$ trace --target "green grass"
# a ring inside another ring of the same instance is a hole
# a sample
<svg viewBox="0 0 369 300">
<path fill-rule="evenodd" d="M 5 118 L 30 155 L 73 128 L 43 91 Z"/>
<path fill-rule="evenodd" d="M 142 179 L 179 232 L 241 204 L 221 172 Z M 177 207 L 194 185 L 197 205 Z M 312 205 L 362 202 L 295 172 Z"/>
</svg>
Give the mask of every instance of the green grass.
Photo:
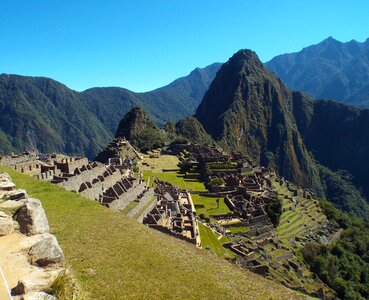
<svg viewBox="0 0 369 300">
<path fill-rule="evenodd" d="M 128 214 L 131 210 L 137 206 L 139 202 L 135 201 L 133 201 L 125 207 L 122 211 L 123 214 Z"/>
<path fill-rule="evenodd" d="M 88 295 L 87 299 L 251 299 L 276 299 L 297 298 L 296 294 L 281 285 L 239 268 L 205 251 L 196 248 L 190 244 L 148 228 L 127 217 L 121 213 L 110 210 L 95 202 L 46 182 L 41 182 L 29 176 L 20 174 L 8 168 L 0 167 L 0 171 L 6 171 L 11 175 L 18 188 L 25 188 L 31 196 L 41 200 L 46 212 L 52 231 L 57 237 L 66 257 L 66 264 L 71 266 L 77 282 Z"/>
<path fill-rule="evenodd" d="M 199 222 L 199 228 L 202 246 L 202 248 L 211 252 L 214 253 L 220 257 L 228 258 L 232 258 L 236 255 L 231 251 L 227 249 L 222 246 L 224 243 L 228 242 L 228 239 L 224 236 L 219 239 L 217 238 L 220 237 L 216 234 L 208 227 Z"/>
<path fill-rule="evenodd" d="M 240 233 L 240 232 L 244 233 L 248 231 L 249 230 L 248 227 L 244 226 L 229 226 L 231 227 L 227 227 L 227 231 L 228 230 L 233 233 Z"/>
<path fill-rule="evenodd" d="M 190 178 L 186 178 L 185 179 L 184 174 L 180 174 L 179 172 L 161 172 L 155 173 L 150 170 L 145 170 L 143 171 L 144 175 L 144 179 L 147 180 L 148 177 L 156 177 L 165 181 L 169 182 L 174 185 L 181 189 L 186 189 L 196 191 L 202 191 L 206 192 L 207 191 L 204 185 L 205 184 L 201 182 L 197 179 Z"/>
<path fill-rule="evenodd" d="M 166 181 L 182 189 L 187 189 L 190 191 L 200 191 L 207 192 L 204 183 L 195 178 L 185 178 L 184 175 L 177 172 L 169 172 L 155 173 L 149 170 L 144 170 L 144 179 L 146 180 L 150 177 L 156 177 Z M 220 197 L 219 200 L 219 208 L 216 201 L 219 197 L 213 197 L 201 196 L 197 194 L 191 194 L 193 201 L 197 211 L 197 215 L 203 214 L 207 217 L 214 215 L 219 215 L 223 214 L 232 213 L 224 201 L 224 198 Z"/>
<path fill-rule="evenodd" d="M 212 197 L 202 196 L 198 194 L 191 194 L 192 199 L 194 204 L 196 208 L 197 215 L 203 214 L 207 217 L 214 215 L 220 215 L 230 213 L 232 212 L 225 203 L 223 198 L 219 198 L 219 208 L 217 202 L 218 197 Z"/>
<path fill-rule="evenodd" d="M 143 161 L 144 162 L 150 165 L 150 168 L 144 165 L 142 165 L 143 170 L 147 169 L 151 170 L 154 172 L 162 172 L 163 169 L 179 169 L 178 166 L 179 160 L 176 156 L 172 155 L 160 155 L 160 157 L 158 158 L 151 158 L 145 157 Z"/>
</svg>

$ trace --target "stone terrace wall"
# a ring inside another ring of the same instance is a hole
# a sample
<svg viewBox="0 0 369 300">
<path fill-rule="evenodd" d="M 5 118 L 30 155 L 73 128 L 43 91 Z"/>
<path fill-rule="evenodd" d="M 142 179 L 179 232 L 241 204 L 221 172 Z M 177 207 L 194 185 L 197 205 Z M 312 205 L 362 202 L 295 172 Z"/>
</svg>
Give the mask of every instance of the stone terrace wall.
<svg viewBox="0 0 369 300">
<path fill-rule="evenodd" d="M 109 208 L 110 208 L 114 210 L 122 210 L 133 201 L 136 200 L 138 195 L 142 193 L 145 189 L 145 184 L 143 181 L 140 185 L 137 179 L 133 181 L 133 185 L 128 191 L 124 193 L 116 200 L 115 200 L 109 204 Z"/>
<path fill-rule="evenodd" d="M 91 183 L 91 188 L 87 188 L 80 193 L 82 194 L 88 198 L 91 199 L 99 200 L 99 196 L 102 194 L 105 189 L 107 189 L 112 186 L 123 177 L 123 175 L 120 170 L 115 170 L 115 172 L 111 174 L 109 174 L 105 177 L 104 175 L 100 174 L 89 182 Z M 77 175 L 80 176 L 82 175 Z"/>
<path fill-rule="evenodd" d="M 134 217 L 140 210 L 144 208 L 147 203 L 154 197 L 155 193 L 153 188 L 149 188 L 145 193 L 145 194 L 140 200 L 139 198 L 139 202 L 127 215 L 130 217 Z M 139 215 L 137 219 L 141 224 L 145 215 L 146 216 L 156 205 L 157 201 L 155 199 L 149 206 Z"/>
<path fill-rule="evenodd" d="M 87 169 L 86 170 L 81 172 L 81 174 L 70 177 L 69 177 L 67 181 L 64 181 L 57 184 L 61 186 L 68 190 L 77 192 L 82 184 L 82 183 L 86 182 L 90 182 L 94 179 L 103 174 L 106 170 L 106 166 L 102 164 L 98 164 L 93 168 L 91 170 Z"/>
</svg>

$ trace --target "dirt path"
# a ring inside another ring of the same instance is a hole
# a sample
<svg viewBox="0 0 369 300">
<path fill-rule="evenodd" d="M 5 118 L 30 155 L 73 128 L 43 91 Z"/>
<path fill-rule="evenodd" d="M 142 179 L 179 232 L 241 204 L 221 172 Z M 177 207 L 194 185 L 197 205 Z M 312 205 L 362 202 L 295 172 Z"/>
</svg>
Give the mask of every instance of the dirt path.
<svg viewBox="0 0 369 300">
<path fill-rule="evenodd" d="M 0 299 L 11 299 L 10 293 L 10 289 L 4 275 L 2 270 L 0 266 Z"/>
<path fill-rule="evenodd" d="M 0 266 L 4 273 L 9 288 L 15 287 L 20 280 L 26 283 L 26 286 L 41 290 L 46 286 L 55 279 L 60 270 L 56 269 L 41 268 L 34 266 L 29 263 L 27 253 L 30 247 L 42 239 L 42 235 L 37 235 L 30 237 L 25 236 L 19 233 L 14 233 L 6 236 L 0 237 Z M 9 299 L 8 295 L 3 297 L 0 293 L 0 299 Z M 0 281 L 4 281 L 1 278 Z M 0 291 L 4 289 L 4 286 Z"/>
</svg>

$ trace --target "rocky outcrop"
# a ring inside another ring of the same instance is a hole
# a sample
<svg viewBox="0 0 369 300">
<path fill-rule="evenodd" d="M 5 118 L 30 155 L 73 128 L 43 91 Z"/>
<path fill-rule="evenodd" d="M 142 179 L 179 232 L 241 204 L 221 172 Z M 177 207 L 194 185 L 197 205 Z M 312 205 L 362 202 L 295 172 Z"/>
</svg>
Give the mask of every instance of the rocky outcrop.
<svg viewBox="0 0 369 300">
<path fill-rule="evenodd" d="M 49 232 L 49 227 L 45 212 L 40 201 L 37 199 L 30 198 L 24 203 L 18 212 L 16 220 L 19 224 L 20 228 L 20 232 L 24 234 L 31 235 L 40 234 Z"/>
<path fill-rule="evenodd" d="M 16 190 L 15 185 L 8 174 L 2 173 L 0 176 L 0 182 L 12 187 L 11 189 L 3 189 L 0 195 L 0 264 L 6 278 L 0 277 L 0 300 L 4 295 L 8 296 L 9 291 L 6 291 L 6 286 L 12 287 L 10 292 L 13 299 L 36 300 L 52 300 L 57 299 L 53 296 L 48 294 L 54 281 L 60 273 L 66 269 L 63 268 L 64 256 L 62 251 L 55 236 L 49 233 L 49 228 L 48 221 L 40 200 L 29 198 L 27 192 L 21 189 Z M 7 213 L 1 210 L 14 212 L 19 208 L 15 216 L 15 220 Z M 2 284 L 4 279 L 7 284 Z"/>
<path fill-rule="evenodd" d="M 14 296 L 20 296 L 20 299 L 25 300 L 57 300 L 57 298 L 51 295 L 41 291 L 33 291 L 33 287 L 28 284 L 28 283 L 21 281 L 19 281 L 17 285 L 13 288 L 11 290 L 11 295 Z M 12 297 L 16 299 L 18 298 Z"/>
<path fill-rule="evenodd" d="M 12 218 L 8 216 L 8 215 L 1 211 L 0 212 L 0 236 L 4 236 L 10 234 L 14 232 L 14 226 Z"/>
<path fill-rule="evenodd" d="M 57 300 L 57 298 L 51 295 L 44 292 L 32 292 L 25 294 L 23 297 L 24 300 Z"/>
<path fill-rule="evenodd" d="M 53 264 L 60 263 L 64 261 L 64 256 L 55 236 L 51 235 L 52 234 L 47 234 L 41 241 L 32 246 L 29 252 L 30 259 L 32 264 L 36 264 L 42 267 L 48 266 L 49 264 Z"/>
</svg>

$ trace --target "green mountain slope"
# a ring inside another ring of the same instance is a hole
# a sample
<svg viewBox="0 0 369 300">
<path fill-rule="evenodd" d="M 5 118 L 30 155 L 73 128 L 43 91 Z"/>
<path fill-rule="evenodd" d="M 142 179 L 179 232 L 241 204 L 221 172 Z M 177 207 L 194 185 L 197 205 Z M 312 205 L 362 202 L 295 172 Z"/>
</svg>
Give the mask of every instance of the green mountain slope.
<svg viewBox="0 0 369 300">
<path fill-rule="evenodd" d="M 150 118 L 148 114 L 140 107 L 135 107 L 126 114 L 120 122 L 117 129 L 115 137 L 118 138 L 125 138 L 129 140 L 134 147 L 142 151 L 146 151 L 163 146 L 164 145 L 165 137 L 154 121 Z"/>
<path fill-rule="evenodd" d="M 123 115 L 136 106 L 140 106 L 148 112 L 159 125 L 163 125 L 170 120 L 175 122 L 184 117 L 192 115 L 195 111 L 202 98 L 216 74 L 221 64 L 215 63 L 202 69 L 198 68 L 193 71 L 187 76 L 178 79 L 166 86 L 146 93 L 135 93 L 122 88 L 113 87 L 88 89 L 80 94 L 87 104 L 90 109 L 111 132 L 115 132 L 117 126 Z"/>
<path fill-rule="evenodd" d="M 0 153 L 19 152 L 25 149 L 37 148 L 40 152 L 62 152 L 75 155 L 83 155 L 93 158 L 102 147 L 107 144 L 114 134 L 120 120 L 132 107 L 143 106 L 155 120 L 162 125 L 168 120 L 176 121 L 193 113 L 219 67 L 221 64 L 214 64 L 202 69 L 196 69 L 187 76 L 177 80 L 165 87 L 146 93 L 136 93 L 120 88 L 96 88 L 79 93 L 54 80 L 46 78 L 1 74 L 0 79 Z"/>
<path fill-rule="evenodd" d="M 206 129 L 215 139 L 232 148 L 241 151 L 258 162 L 278 169 L 280 173 L 303 186 L 311 186 L 313 181 L 317 176 L 313 161 L 304 144 L 295 122 L 292 110 L 289 108 L 294 100 L 295 94 L 286 89 L 273 75 L 264 69 L 262 64 L 254 52 L 246 50 L 240 50 L 228 62 L 223 65 L 211 85 L 197 111 L 196 116 Z"/>
<path fill-rule="evenodd" d="M 367 199 L 369 199 L 369 179 L 367 175 L 367 167 L 369 164 L 369 110 L 356 108 L 351 106 L 344 105 L 333 101 L 313 101 L 309 99 L 301 99 L 294 103 L 294 109 L 298 126 L 300 131 L 309 150 L 313 153 L 316 160 L 333 170 L 347 170 L 353 177 L 353 181 L 363 192 Z"/>
<path fill-rule="evenodd" d="M 306 92 L 315 98 L 322 98 L 338 100 L 348 104 L 353 104 L 362 107 L 368 107 L 369 95 L 367 92 L 369 88 L 369 39 L 362 43 L 353 40 L 346 43 L 339 42 L 331 37 L 319 43 L 305 48 L 299 52 L 295 53 L 285 54 L 277 56 L 265 64 L 268 69 L 276 74 L 292 89 Z"/>
<path fill-rule="evenodd" d="M 36 148 L 42 152 L 63 152 L 90 156 L 97 151 L 110 137 L 110 133 L 84 105 L 83 101 L 79 98 L 77 93 L 69 89 L 65 86 L 51 79 L 27 77 L 12 75 L 0 75 L 0 128 L 3 133 L 0 137 L 7 142 L 0 146 L 2 152 L 8 152 L 10 148 L 17 151 L 21 151 L 25 149 Z"/>
</svg>

